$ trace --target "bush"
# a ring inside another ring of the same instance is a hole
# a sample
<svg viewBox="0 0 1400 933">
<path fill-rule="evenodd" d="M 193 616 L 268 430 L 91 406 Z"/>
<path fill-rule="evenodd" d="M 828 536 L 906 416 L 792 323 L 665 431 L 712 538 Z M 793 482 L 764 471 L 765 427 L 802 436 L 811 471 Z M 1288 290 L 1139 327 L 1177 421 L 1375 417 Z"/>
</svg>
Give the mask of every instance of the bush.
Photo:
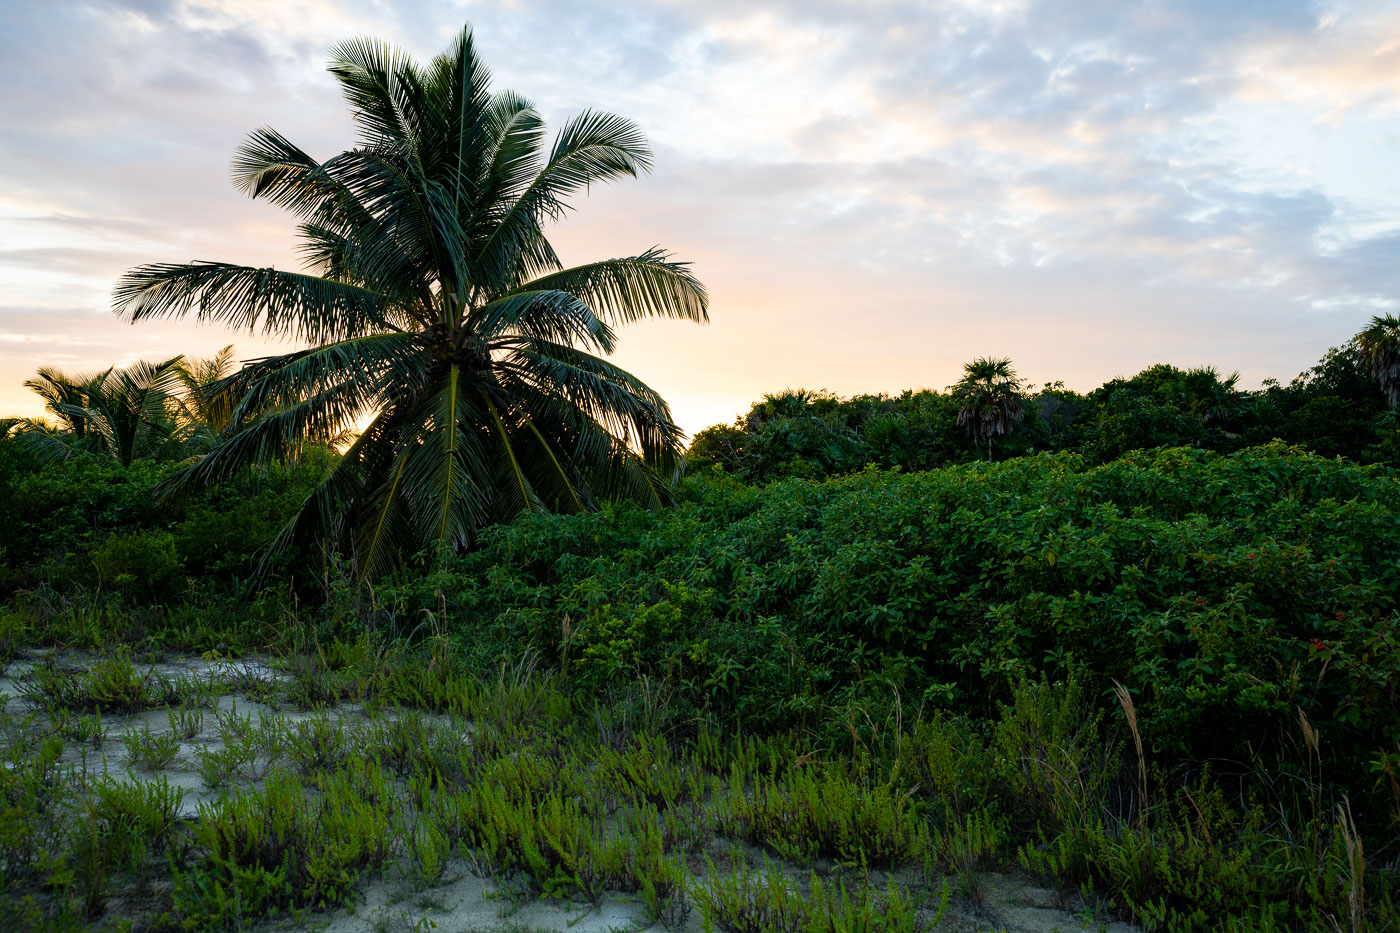
<svg viewBox="0 0 1400 933">
<path fill-rule="evenodd" d="M 1136 697 L 1143 733 L 1164 756 L 1208 759 L 1251 747 L 1264 756 L 1288 755 L 1299 707 L 1322 730 L 1333 765 L 1360 784 L 1365 765 L 1400 741 L 1400 676 L 1387 661 L 1395 645 L 1400 571 L 1400 485 L 1393 471 L 1330 460 L 1276 444 L 1227 456 L 1187 449 L 1139 453 L 1100 467 L 1063 453 L 907 476 L 874 470 L 823 482 L 789 480 L 757 490 L 724 480 L 692 479 L 683 506 L 661 515 L 619 508 L 581 516 L 531 516 L 485 533 L 478 549 L 423 577 L 380 588 L 379 602 L 406 619 L 445 609 L 466 659 L 482 665 L 529 650 L 556 664 L 569 651 L 573 671 L 594 689 L 640 673 L 672 680 L 680 700 L 720 717 L 757 726 L 810 725 L 815 711 L 847 704 L 880 705 L 896 695 L 985 720 L 1023 678 L 1079 676 L 1091 696 L 1106 697 L 1117 679 Z"/>
<path fill-rule="evenodd" d="M 264 549 L 280 531 L 334 461 L 328 451 L 315 449 L 310 456 L 297 463 L 260 468 L 240 482 L 207 490 L 200 499 L 190 504 L 182 520 L 172 526 L 178 553 L 191 573 L 221 577 L 230 575 L 245 579 L 256 570 Z M 276 569 L 291 567 L 297 555 L 285 554 Z"/>
<path fill-rule="evenodd" d="M 114 534 L 93 551 L 92 560 L 98 572 L 101 583 L 127 590 L 139 591 L 155 596 L 168 594 L 176 585 L 183 569 L 176 552 L 174 535 L 168 532 L 133 531 Z"/>
<path fill-rule="evenodd" d="M 299 462 L 259 468 L 236 483 L 220 486 L 175 502 L 160 502 L 156 488 L 176 467 L 139 461 L 128 467 L 94 458 L 82 458 L 19 474 L 13 489 L 5 489 L 0 499 L 9 504 L 5 545 L 0 550 L 0 595 L 43 586 L 64 594 L 98 585 L 116 587 L 129 596 L 166 600 L 186 573 L 197 580 L 200 590 L 236 591 L 258 566 L 263 551 L 334 461 L 334 454 L 317 448 Z M 272 570 L 289 569 L 300 555 L 291 551 Z"/>
</svg>

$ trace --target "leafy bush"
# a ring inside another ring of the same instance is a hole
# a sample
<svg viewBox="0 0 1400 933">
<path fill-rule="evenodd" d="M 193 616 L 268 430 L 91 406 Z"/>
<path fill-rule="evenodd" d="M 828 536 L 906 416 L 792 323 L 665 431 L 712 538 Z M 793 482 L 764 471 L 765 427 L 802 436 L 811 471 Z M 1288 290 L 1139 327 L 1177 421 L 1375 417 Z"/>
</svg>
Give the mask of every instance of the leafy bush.
<svg viewBox="0 0 1400 933">
<path fill-rule="evenodd" d="M 827 706 L 887 702 L 893 689 L 906 698 L 985 719 L 1022 678 L 1080 676 L 1091 696 L 1107 696 L 1115 678 L 1136 696 L 1143 733 L 1163 755 L 1208 758 L 1251 747 L 1268 756 L 1291 754 L 1285 740 L 1299 708 L 1323 731 L 1336 764 L 1351 775 L 1400 739 L 1396 672 L 1386 662 L 1395 645 L 1400 574 L 1400 485 L 1395 474 L 1272 445 L 1227 456 L 1187 449 L 1139 453 L 1099 467 L 1066 453 L 910 475 L 870 471 L 821 483 L 792 479 L 757 490 L 724 480 L 692 480 L 687 504 L 661 516 L 618 508 L 575 517 L 533 516 L 486 533 L 479 548 L 427 575 L 379 589 L 379 603 L 408 618 L 445 609 L 468 662 L 483 665 L 528 649 L 555 663 L 568 654 L 575 676 L 597 690 L 639 672 L 675 680 L 681 698 L 714 715 L 756 725 L 803 724 Z"/>
<path fill-rule="evenodd" d="M 314 486 L 333 464 L 334 456 L 327 450 L 313 447 L 299 462 L 256 470 L 242 482 L 212 489 L 188 506 L 182 520 L 172 526 L 178 553 L 191 573 L 246 578 L 254 572 L 262 556 L 261 551 L 272 541 Z M 297 555 L 288 553 L 276 566 L 280 570 L 292 566 Z"/>
<path fill-rule="evenodd" d="M 771 776 L 757 778 L 751 791 L 745 788 L 742 774 L 736 769 L 720 809 L 720 828 L 725 834 L 754 843 L 765 844 L 788 860 L 805 862 L 817 857 L 833 858 L 852 865 L 896 865 L 912 859 L 928 847 L 928 840 L 913 812 L 909 795 L 890 785 L 865 787 L 836 770 L 803 769 L 788 772 L 780 778 Z"/>
<path fill-rule="evenodd" d="M 740 866 L 724 872 L 709 864 L 706 877 L 694 887 L 694 895 L 707 929 L 715 926 L 734 933 L 923 933 L 936 927 L 948 903 L 947 888 L 933 916 L 921 916 L 908 893 L 889 880 L 883 891 L 864 876 L 848 887 L 844 879 L 824 882 L 813 872 L 805 885 L 790 878 L 765 858 L 762 868 Z"/>
<path fill-rule="evenodd" d="M 389 857 L 391 793 L 377 764 L 357 760 L 342 771 L 320 775 L 310 788 L 286 771 L 273 771 L 263 788 L 227 795 L 213 804 L 201 804 L 194 841 L 201 858 L 175 870 L 173 896 L 176 915 L 189 929 L 236 929 L 280 906 L 296 908 L 339 903 L 348 897 L 363 874 L 374 871 Z"/>
<path fill-rule="evenodd" d="M 151 595 L 165 595 L 175 586 L 183 568 L 180 560 L 176 553 L 174 536 L 168 532 L 133 531 L 113 534 L 92 552 L 92 559 L 102 583 L 125 589 L 142 591 Z"/>
</svg>

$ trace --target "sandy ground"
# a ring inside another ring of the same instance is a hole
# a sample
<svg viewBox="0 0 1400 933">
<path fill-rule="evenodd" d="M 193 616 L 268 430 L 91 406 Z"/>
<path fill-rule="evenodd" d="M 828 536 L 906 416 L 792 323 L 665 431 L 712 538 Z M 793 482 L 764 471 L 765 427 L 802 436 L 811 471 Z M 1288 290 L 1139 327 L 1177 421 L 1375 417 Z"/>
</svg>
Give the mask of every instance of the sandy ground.
<svg viewBox="0 0 1400 933">
<path fill-rule="evenodd" d="M 443 882 L 428 888 L 413 888 L 392 865 L 381 878 L 363 887 L 363 899 L 353 907 L 307 917 L 299 927 L 334 933 L 468 933 L 476 931 L 599 933 L 673 930 L 694 933 L 705 928 L 698 911 L 690 910 L 672 926 L 648 925 L 643 907 L 627 894 L 609 894 L 593 904 L 537 900 L 513 891 L 508 883 L 499 884 L 471 864 L 458 861 L 450 865 Z M 220 787 L 207 787 L 198 766 L 200 752 L 221 749 L 219 717 L 249 717 L 252 724 L 286 729 L 324 714 L 259 703 L 233 692 L 218 697 L 215 710 L 206 711 L 199 734 L 181 742 L 174 762 L 158 772 L 133 769 L 122 741 L 124 733 L 145 729 L 155 736 L 172 732 L 168 710 L 161 708 L 127 716 L 103 716 L 102 723 L 108 734 L 101 744 L 66 742 L 64 760 L 88 774 L 105 773 L 127 779 L 164 779 L 184 793 L 178 813 L 183 820 L 198 820 L 200 804 L 212 802 L 233 788 L 257 786 L 258 778 L 239 777 Z M 1000 931 L 1007 933 L 1044 933 L 1088 930 L 1106 933 L 1137 933 L 1138 928 L 1121 922 L 1106 922 L 1069 911 L 1058 894 L 1018 875 L 987 873 L 979 875 L 976 898 L 954 897 L 944 918 L 935 929 L 952 933 Z M 243 674 L 268 680 L 283 676 L 271 664 L 258 660 L 227 662 L 184 659 L 151 665 L 164 676 Z M 24 716 L 30 705 L 18 695 L 25 672 L 43 660 L 38 654 L 11 664 L 0 681 L 6 714 Z M 345 705 L 324 713 L 349 729 L 368 725 L 372 720 L 359 706 Z M 415 713 L 439 726 L 450 726 L 446 717 Z M 284 921 L 264 924 L 263 930 L 293 929 Z M 84 658 L 69 656 L 63 662 L 82 666 Z M 394 711 L 379 711 L 379 720 L 394 717 Z M 456 724 L 466 737 L 470 724 Z M 256 762 L 249 770 L 256 776 L 261 770 Z"/>
<path fill-rule="evenodd" d="M 693 909 L 676 926 L 648 925 L 642 907 L 621 894 L 610 895 L 595 905 L 515 900 L 462 865 L 459 876 L 444 884 L 419 892 L 387 879 L 366 888 L 365 901 L 352 912 L 342 911 L 313 920 L 316 927 L 330 933 L 417 933 L 431 929 L 443 933 L 515 933 L 557 931 L 576 933 L 659 933 L 670 930 L 682 933 L 700 933 L 704 928 L 703 918 Z M 1084 930 L 1099 933 L 1141 933 L 1131 924 L 1084 919 L 1058 906 L 1056 893 L 1019 876 L 991 873 L 983 876 L 983 899 L 976 903 L 953 899 L 943 920 L 934 929 L 943 933 L 1067 933 Z"/>
</svg>

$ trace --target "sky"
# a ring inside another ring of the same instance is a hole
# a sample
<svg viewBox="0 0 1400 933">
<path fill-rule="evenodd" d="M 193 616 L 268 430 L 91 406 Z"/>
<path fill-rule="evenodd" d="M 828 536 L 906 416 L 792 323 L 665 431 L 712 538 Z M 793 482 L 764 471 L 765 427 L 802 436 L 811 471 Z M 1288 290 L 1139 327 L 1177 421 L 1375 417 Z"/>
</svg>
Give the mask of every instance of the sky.
<svg viewBox="0 0 1400 933">
<path fill-rule="evenodd" d="M 354 127 L 324 62 L 333 43 L 368 34 L 428 59 L 469 22 L 497 84 L 533 99 L 551 126 L 588 107 L 634 119 L 654 146 L 654 172 L 590 191 L 550 234 L 566 264 L 637 253 L 658 244 L 691 263 L 712 296 L 710 325 L 648 320 L 623 330 L 616 360 L 663 393 L 687 431 L 730 420 L 765 393 L 799 386 L 848 394 L 948 386 L 974 356 L 1010 356 L 1023 378 L 1085 390 L 1159 362 L 1240 372 L 1245 386 L 1292 378 L 1379 314 L 1400 309 L 1400 2 L 998 0 L 707 2 L 283 0 L 5 0 L 0 18 L 0 414 L 39 415 L 39 401 L 21 382 L 43 364 L 80 372 L 183 353 L 203 357 L 232 342 L 243 360 L 283 349 L 257 335 L 169 320 L 126 324 L 110 311 L 112 284 L 137 263 L 212 260 L 297 268 L 292 217 L 236 192 L 227 179 L 233 150 L 250 131 L 267 124 L 322 159 L 354 145 Z"/>
</svg>

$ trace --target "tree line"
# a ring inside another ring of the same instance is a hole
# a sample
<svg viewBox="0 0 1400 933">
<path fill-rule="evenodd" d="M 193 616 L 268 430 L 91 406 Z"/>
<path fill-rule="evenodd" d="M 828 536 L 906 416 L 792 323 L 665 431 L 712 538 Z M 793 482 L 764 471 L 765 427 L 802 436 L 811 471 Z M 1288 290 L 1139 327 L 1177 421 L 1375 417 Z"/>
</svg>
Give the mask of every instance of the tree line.
<svg viewBox="0 0 1400 933">
<path fill-rule="evenodd" d="M 828 392 L 794 389 L 766 395 L 732 424 L 714 426 L 696 434 L 687 454 L 690 467 L 716 464 L 750 482 L 764 482 L 787 476 L 817 477 L 849 473 L 872 465 L 919 471 L 971 460 L 998 460 L 1043 451 L 1072 450 L 1098 462 L 1109 462 L 1133 450 L 1188 446 L 1226 453 L 1276 440 L 1365 464 L 1400 460 L 1400 424 L 1395 407 L 1400 397 L 1400 317 L 1378 316 L 1347 345 L 1329 350 L 1318 363 L 1286 383 L 1267 379 L 1260 390 L 1241 390 L 1237 373 L 1225 375 L 1210 367 L 1183 369 L 1163 363 L 1081 394 L 1056 381 L 1034 388 L 1018 377 L 1009 359 L 981 358 L 965 364 L 962 378 L 945 391 L 909 390 L 897 395 L 873 394 L 842 398 Z"/>
</svg>

